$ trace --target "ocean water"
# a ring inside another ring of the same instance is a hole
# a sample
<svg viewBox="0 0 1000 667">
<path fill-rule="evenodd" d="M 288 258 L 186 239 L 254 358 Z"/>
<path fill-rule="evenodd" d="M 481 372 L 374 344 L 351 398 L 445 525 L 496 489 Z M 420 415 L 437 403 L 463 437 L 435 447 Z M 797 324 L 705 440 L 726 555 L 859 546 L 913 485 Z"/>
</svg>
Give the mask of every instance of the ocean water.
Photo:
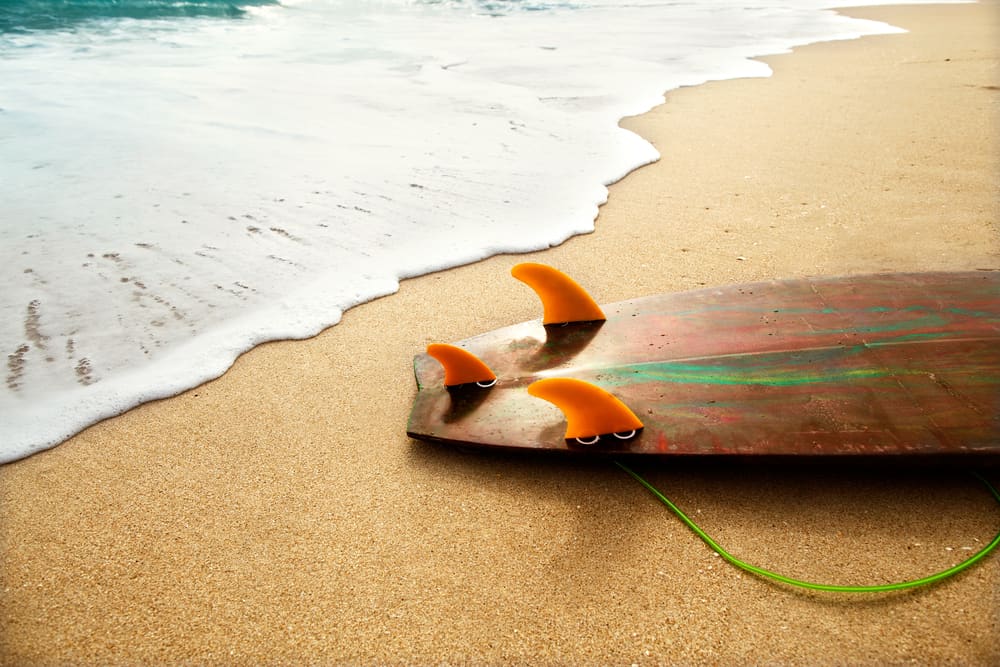
<svg viewBox="0 0 1000 667">
<path fill-rule="evenodd" d="M 6 362 L 0 393 L 0 463 L 51 447 L 94 422 L 149 400 L 172 395 L 222 374 L 239 354 L 264 341 L 308 337 L 337 322 L 346 308 L 396 291 L 400 279 L 505 253 L 538 250 L 591 231 L 608 184 L 661 156 L 641 138 L 617 126 L 617 120 L 661 104 L 665 90 L 717 79 L 769 75 L 769 67 L 750 58 L 812 42 L 899 31 L 891 26 L 837 16 L 823 0 L 565 0 L 286 0 L 4 0 L 0 5 L 0 342 Z"/>
</svg>

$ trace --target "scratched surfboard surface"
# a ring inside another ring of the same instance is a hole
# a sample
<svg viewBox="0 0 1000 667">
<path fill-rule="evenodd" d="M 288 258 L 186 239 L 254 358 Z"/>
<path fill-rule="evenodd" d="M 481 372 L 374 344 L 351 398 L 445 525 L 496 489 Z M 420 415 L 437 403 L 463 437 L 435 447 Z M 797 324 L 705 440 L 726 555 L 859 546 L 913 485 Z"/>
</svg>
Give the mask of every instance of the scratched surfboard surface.
<svg viewBox="0 0 1000 667">
<path fill-rule="evenodd" d="M 446 390 L 442 366 L 427 354 L 415 357 L 414 366 L 418 389 L 408 425 L 410 437 L 474 446 L 612 454 L 867 455 L 1000 454 L 1000 272 L 941 272 L 773 281 L 651 296 L 603 306 L 606 322 L 543 326 L 540 319 L 507 327 L 455 343 L 482 359 L 499 377 L 490 389 Z M 546 377 L 570 377 L 592 382 L 625 402 L 645 425 L 636 438 L 589 447 L 564 440 L 566 422 L 558 408 L 527 393 L 528 384 Z"/>
</svg>

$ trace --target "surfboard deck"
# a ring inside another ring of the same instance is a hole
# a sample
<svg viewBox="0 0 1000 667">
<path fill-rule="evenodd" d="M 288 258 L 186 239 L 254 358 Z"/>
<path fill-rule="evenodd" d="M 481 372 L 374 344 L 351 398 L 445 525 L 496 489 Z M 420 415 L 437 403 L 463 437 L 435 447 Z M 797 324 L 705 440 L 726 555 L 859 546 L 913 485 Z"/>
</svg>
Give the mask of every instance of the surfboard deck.
<svg viewBox="0 0 1000 667">
<path fill-rule="evenodd" d="M 503 328 L 455 343 L 483 360 L 498 376 L 494 387 L 445 388 L 443 367 L 426 353 L 414 357 L 417 391 L 407 429 L 409 437 L 466 446 L 611 455 L 1000 455 L 1000 272 L 901 273 L 772 281 L 650 296 L 602 306 L 607 321 L 546 326 L 535 320 Z M 600 386 L 629 406 L 645 425 L 635 438 L 586 446 L 565 440 L 566 420 L 558 408 L 527 393 L 529 384 L 549 377 L 574 377 Z"/>
</svg>

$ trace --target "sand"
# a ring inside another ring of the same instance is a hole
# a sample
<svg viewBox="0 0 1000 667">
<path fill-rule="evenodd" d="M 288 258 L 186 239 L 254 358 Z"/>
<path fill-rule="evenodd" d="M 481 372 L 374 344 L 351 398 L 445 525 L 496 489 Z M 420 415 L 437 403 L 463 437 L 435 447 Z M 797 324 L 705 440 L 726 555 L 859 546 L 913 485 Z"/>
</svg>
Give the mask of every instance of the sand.
<svg viewBox="0 0 1000 667">
<path fill-rule="evenodd" d="M 341 324 L 308 341 L 267 344 L 245 355 L 219 380 L 96 425 L 57 448 L 0 468 L 0 663 L 5 665 L 102 664 L 892 664 L 903 663 L 983 665 L 1000 663 L 1000 553 L 942 585 L 903 593 L 854 596 L 801 592 L 729 568 L 630 478 L 609 464 L 463 452 L 408 440 L 404 430 L 414 390 L 410 359 L 430 341 L 452 341 L 540 315 L 533 293 L 507 275 L 511 265 L 529 258 L 568 270 L 602 302 L 661 292 L 759 279 L 890 270 L 1000 269 L 998 132 L 1000 5 L 990 4 L 851 9 L 847 13 L 907 27 L 911 33 L 808 46 L 767 60 L 776 72 L 770 79 L 727 81 L 671 92 L 665 105 L 623 124 L 654 142 L 665 158 L 614 185 L 592 234 L 530 257 L 501 256 L 472 266 L 406 281 L 398 294 L 349 311 Z M 978 483 L 951 469 L 715 462 L 646 464 L 642 470 L 734 553 L 787 574 L 833 583 L 873 583 L 913 578 L 947 567 L 987 543 L 1000 527 L 1000 510 Z"/>
</svg>

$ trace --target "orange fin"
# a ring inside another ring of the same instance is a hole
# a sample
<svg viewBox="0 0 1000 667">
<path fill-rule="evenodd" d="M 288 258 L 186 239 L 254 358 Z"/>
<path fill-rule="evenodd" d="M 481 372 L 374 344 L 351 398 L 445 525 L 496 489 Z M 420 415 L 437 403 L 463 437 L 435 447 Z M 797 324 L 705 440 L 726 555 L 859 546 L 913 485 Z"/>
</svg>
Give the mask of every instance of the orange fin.
<svg viewBox="0 0 1000 667">
<path fill-rule="evenodd" d="M 427 354 L 436 359 L 445 369 L 445 386 L 450 387 L 472 383 L 479 383 L 484 386 L 492 386 L 496 381 L 496 376 L 485 363 L 473 354 L 462 348 L 446 344 L 432 344 L 427 347 Z"/>
<path fill-rule="evenodd" d="M 522 263 L 512 267 L 512 275 L 528 285 L 536 292 L 543 303 L 544 312 L 543 325 L 576 322 L 601 321 L 607 320 L 605 314 L 591 296 L 577 283 L 567 275 L 550 266 L 534 263 Z"/>
<path fill-rule="evenodd" d="M 537 381 L 530 385 L 527 390 L 529 394 L 553 403 L 564 412 L 567 422 L 566 439 L 596 442 L 598 436 L 633 432 L 643 428 L 643 424 L 633 412 L 620 400 L 603 389 L 584 381 L 570 378 L 550 378 Z"/>
</svg>

